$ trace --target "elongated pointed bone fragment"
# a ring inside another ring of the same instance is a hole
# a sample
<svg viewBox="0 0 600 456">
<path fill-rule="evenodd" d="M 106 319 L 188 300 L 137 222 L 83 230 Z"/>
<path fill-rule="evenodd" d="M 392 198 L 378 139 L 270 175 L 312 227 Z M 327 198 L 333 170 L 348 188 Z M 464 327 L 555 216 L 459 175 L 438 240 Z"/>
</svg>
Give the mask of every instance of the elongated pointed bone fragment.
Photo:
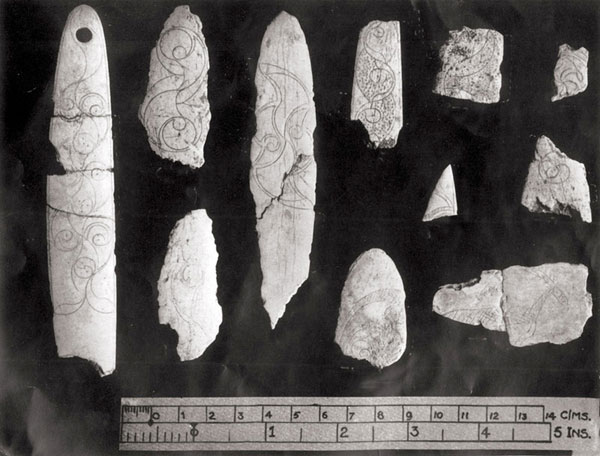
<svg viewBox="0 0 600 456">
<path fill-rule="evenodd" d="M 522 205 L 532 212 L 553 213 L 571 216 L 573 210 L 579 212 L 582 220 L 589 223 L 592 221 L 589 189 L 586 177 L 585 165 L 570 158 L 558 149 L 550 139 L 542 135 L 537 141 L 534 161 L 530 165 L 521 201 Z"/>
<path fill-rule="evenodd" d="M 212 222 L 204 210 L 195 210 L 178 221 L 170 235 L 167 253 L 158 283 L 159 301 L 159 323 L 170 325 L 179 335 L 177 350 L 180 359 L 184 361 L 198 358 L 216 338 L 222 319 L 222 311 L 217 299 L 217 283 L 216 268 L 218 256 L 212 230 Z"/>
<path fill-rule="evenodd" d="M 368 131 L 370 139 L 375 147 L 390 148 L 396 145 L 399 132 L 403 125 L 401 47 L 400 25 L 398 21 L 373 21 L 361 30 L 358 45 L 355 63 L 351 110 L 351 119 L 360 121 Z"/>
<path fill-rule="evenodd" d="M 586 322 L 592 314 L 592 297 L 586 290 L 588 271 L 586 266 L 563 263 L 555 263 L 533 267 L 513 266 L 504 270 L 504 299 L 502 304 L 510 343 L 515 346 L 526 346 L 544 342 L 563 344 L 580 337 Z"/>
<path fill-rule="evenodd" d="M 202 24 L 198 16 L 191 13 L 188 6 L 178 6 L 166 21 L 156 46 L 152 51 L 147 93 L 139 111 L 139 118 L 147 130 L 150 146 L 159 156 L 199 169 L 204 163 L 204 147 L 208 132 L 211 116 L 207 93 L 209 62 L 208 52 L 202 32 Z"/>
<path fill-rule="evenodd" d="M 423 221 L 430 221 L 441 217 L 457 215 L 457 206 L 455 186 L 452 169 L 451 165 L 448 165 L 444 170 L 438 181 L 434 190 L 431 195 L 426 211 L 423 217 Z"/>
<path fill-rule="evenodd" d="M 440 288 L 433 299 L 433 310 L 443 316 L 464 323 L 475 325 L 482 324 L 485 328 L 500 331 L 507 331 L 510 344 L 518 347 L 547 342 L 558 344 L 564 344 L 581 336 L 586 322 L 592 314 L 592 297 L 586 290 L 588 271 L 586 266 L 563 263 L 551 263 L 533 267 L 514 266 L 501 270 L 484 271 L 480 279 L 461 284 L 447 285 Z"/>
<path fill-rule="evenodd" d="M 67 173 L 63 175 L 48 175 L 47 180 L 47 237 L 50 289 L 54 312 L 53 322 L 58 354 L 62 357 L 80 357 L 92 361 L 103 375 L 110 374 L 115 369 L 116 341 L 116 300 L 114 198 L 110 90 L 105 43 L 101 22 L 93 9 L 84 5 L 74 9 L 67 20 L 60 45 L 53 96 L 54 114 L 50 124 L 50 140 L 57 151 L 57 157 Z"/>
<path fill-rule="evenodd" d="M 480 278 L 465 283 L 442 286 L 435 295 L 433 301 L 433 311 L 443 316 L 459 322 L 474 325 L 481 325 L 490 330 L 505 331 L 505 325 L 501 308 L 501 302 L 503 294 L 502 279 L 502 272 L 498 270 L 483 271 Z"/>
<path fill-rule="evenodd" d="M 500 69 L 503 57 L 503 35 L 496 31 L 489 29 L 471 29 L 466 27 L 459 31 L 450 31 L 450 38 L 441 48 L 439 54 L 442 65 L 437 77 L 433 92 L 442 95 L 459 99 L 465 99 L 480 103 L 495 103 L 499 101 L 502 81 Z"/>
<path fill-rule="evenodd" d="M 551 99 L 552 102 L 560 100 L 564 98 L 576 95 L 586 90 L 588 83 L 588 63 L 589 53 L 584 46 L 576 50 L 571 47 L 567 44 L 562 44 L 559 49 L 558 58 L 554 71 L 554 76 L 555 94 Z"/>
<path fill-rule="evenodd" d="M 261 268 L 263 275 L 261 294 L 273 328 L 284 312 L 288 302 L 308 276 L 310 255 L 313 236 L 316 171 L 316 165 L 313 154 L 313 133 L 316 121 L 310 60 L 304 36 L 297 19 L 283 11 L 268 27 L 263 38 L 255 80 L 257 91 L 256 114 L 257 130 L 252 142 L 251 153 L 250 189 L 255 200 Z"/>
<path fill-rule="evenodd" d="M 392 364 L 400 359 L 406 347 L 406 336 L 405 293 L 402 280 L 392 260 L 381 249 L 371 249 L 361 254 L 351 266 L 341 296 L 341 306 L 335 336 L 335 340 L 345 355 L 366 360 L 374 366 L 381 369 Z"/>
</svg>

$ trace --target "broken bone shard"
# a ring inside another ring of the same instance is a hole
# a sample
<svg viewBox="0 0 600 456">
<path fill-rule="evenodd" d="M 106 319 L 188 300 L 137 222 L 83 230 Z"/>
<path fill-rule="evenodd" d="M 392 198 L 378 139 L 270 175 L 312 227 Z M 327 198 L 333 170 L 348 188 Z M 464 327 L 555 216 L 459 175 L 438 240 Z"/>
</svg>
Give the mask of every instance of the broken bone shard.
<svg viewBox="0 0 600 456">
<path fill-rule="evenodd" d="M 530 164 L 521 202 L 531 212 L 553 213 L 571 216 L 572 210 L 579 212 L 582 220 L 589 223 L 592 221 L 589 187 L 587 182 L 585 165 L 569 158 L 556 147 L 550 139 L 542 135 L 537 141 L 534 161 Z"/>
<path fill-rule="evenodd" d="M 444 170 L 437 183 L 428 203 L 426 211 L 423 217 L 423 221 L 430 221 L 441 217 L 457 215 L 457 206 L 455 186 L 452 169 L 451 165 L 448 165 Z"/>
<path fill-rule="evenodd" d="M 469 100 L 480 103 L 495 103 L 499 101 L 502 79 L 500 68 L 503 57 L 503 48 L 504 40 L 502 34 L 494 30 L 488 29 L 471 29 L 466 27 L 459 31 L 450 31 L 450 38 L 441 48 L 439 54 L 442 66 L 437 76 L 433 92 L 445 96 Z"/>
<path fill-rule="evenodd" d="M 592 313 L 592 297 L 586 290 L 588 271 L 586 266 L 563 263 L 551 263 L 533 267 L 513 266 L 502 270 L 483 271 L 480 279 L 461 284 L 447 285 L 440 288 L 434 297 L 433 309 L 436 313 L 459 322 L 475 325 L 482 324 L 485 328 L 500 331 L 507 331 L 511 345 L 519 347 L 546 342 L 557 344 L 564 344 L 581 336 L 585 324 Z"/>
<path fill-rule="evenodd" d="M 313 136 L 316 120 L 310 59 L 304 35 L 296 18 L 283 11 L 268 27 L 263 38 L 255 80 L 257 90 L 256 113 L 257 130 L 251 145 L 250 189 L 255 203 L 261 268 L 263 276 L 261 294 L 273 329 L 284 313 L 287 303 L 306 279 L 309 271 L 309 259 L 313 236 L 316 172 L 316 165 L 313 154 Z"/>
<path fill-rule="evenodd" d="M 589 52 L 584 46 L 576 50 L 566 44 L 562 44 L 559 49 L 558 58 L 554 71 L 554 77 L 555 93 L 551 100 L 552 102 L 560 100 L 564 98 L 576 95 L 586 90 L 588 83 L 588 64 Z"/>
<path fill-rule="evenodd" d="M 513 266 L 504 270 L 504 297 L 502 305 L 509 337 L 511 345 L 520 347 L 545 342 L 556 344 L 564 344 L 581 336 L 585 323 L 592 314 L 592 297 L 586 290 L 588 271 L 586 266 L 563 263 L 553 263 L 533 267 Z"/>
<path fill-rule="evenodd" d="M 371 249 L 361 254 L 351 266 L 342 291 L 340 311 L 335 336 L 335 340 L 345 355 L 358 359 L 363 359 L 380 369 L 390 365 L 400 359 L 406 347 L 406 318 L 404 305 L 405 295 L 402 279 L 393 262 L 383 250 Z"/>
<path fill-rule="evenodd" d="M 200 168 L 204 163 L 204 147 L 209 128 L 211 116 L 207 92 L 209 61 L 208 52 L 202 32 L 202 24 L 198 16 L 191 13 L 188 6 L 178 6 L 167 20 L 156 45 L 151 54 L 149 80 L 146 96 L 139 110 L 139 117 L 147 132 L 151 148 L 161 157 L 174 161 L 178 161 L 193 168 Z"/>
<path fill-rule="evenodd" d="M 390 148 L 396 145 L 399 132 L 403 124 L 402 101 L 401 35 L 399 21 L 384 22 L 380 21 L 371 21 L 360 33 L 355 63 L 351 110 L 351 119 L 360 121 L 368 131 L 370 139 L 375 147 Z"/>
<path fill-rule="evenodd" d="M 498 270 L 483 271 L 480 278 L 472 281 L 459 284 L 444 285 L 438 290 L 433 299 L 433 311 L 447 318 L 463 323 L 474 325 L 481 325 L 490 330 L 502 331 L 506 330 L 501 307 L 503 292 L 502 282 L 503 282 L 502 272 Z"/>
<path fill-rule="evenodd" d="M 182 361 L 198 358 L 215 339 L 222 321 L 222 311 L 217 299 L 217 279 L 216 270 L 218 255 L 212 231 L 212 222 L 204 210 L 195 210 L 178 221 L 171 233 L 167 251 L 158 284 L 159 320 L 161 324 L 167 324 L 177 332 L 179 337 L 177 352 Z"/>
<path fill-rule="evenodd" d="M 65 26 L 60 46 L 53 95 L 55 116 L 51 119 L 49 137 L 57 152 L 57 158 L 66 171 L 65 175 L 48 175 L 47 180 L 47 239 L 50 292 L 54 311 L 53 322 L 58 355 L 62 357 L 79 357 L 92 361 L 104 376 L 115 370 L 116 340 L 116 304 L 115 245 L 113 163 L 109 77 L 102 26 L 96 12 L 88 6 L 79 6 L 72 11 Z"/>
</svg>

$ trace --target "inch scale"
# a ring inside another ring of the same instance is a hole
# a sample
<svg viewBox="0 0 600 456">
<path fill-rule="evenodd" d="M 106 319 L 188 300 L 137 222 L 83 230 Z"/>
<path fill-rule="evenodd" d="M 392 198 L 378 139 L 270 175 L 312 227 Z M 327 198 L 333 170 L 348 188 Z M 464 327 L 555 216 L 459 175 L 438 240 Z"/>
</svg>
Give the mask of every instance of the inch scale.
<svg viewBox="0 0 600 456">
<path fill-rule="evenodd" d="M 122 398 L 119 450 L 147 451 L 250 450 L 256 451 L 299 450 L 304 451 L 410 449 L 473 450 L 571 450 L 580 455 L 600 455 L 600 400 L 584 398 L 471 397 L 247 397 L 243 398 Z"/>
</svg>

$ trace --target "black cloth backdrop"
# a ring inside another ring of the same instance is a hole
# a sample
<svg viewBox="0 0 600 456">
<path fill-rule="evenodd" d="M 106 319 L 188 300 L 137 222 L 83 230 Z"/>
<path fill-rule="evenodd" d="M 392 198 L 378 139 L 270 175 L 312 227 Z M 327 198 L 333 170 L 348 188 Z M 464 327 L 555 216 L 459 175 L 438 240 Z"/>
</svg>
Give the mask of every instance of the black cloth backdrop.
<svg viewBox="0 0 600 456">
<path fill-rule="evenodd" d="M 511 347 L 506 334 L 454 322 L 431 312 L 432 298 L 439 285 L 477 278 L 482 270 L 565 261 L 590 266 L 589 290 L 594 296 L 594 315 L 598 312 L 599 233 L 598 228 L 599 128 L 599 3 L 592 1 L 242 1 L 190 0 L 191 11 L 201 18 L 210 58 L 208 92 L 213 117 L 205 148 L 206 164 L 198 171 L 160 158 L 151 150 L 136 112 L 145 95 L 150 53 L 168 15 L 181 2 L 89 0 L 101 18 L 106 38 L 111 83 L 116 184 L 118 308 L 117 370 L 101 379 L 90 364 L 80 359 L 58 359 L 55 348 L 47 271 L 45 224 L 45 176 L 59 168 L 48 137 L 54 74 L 61 32 L 75 1 L 2 1 L 2 232 L 2 301 L 0 327 L 0 454 L 72 455 L 117 454 L 120 396 L 402 396 L 406 395 L 547 396 L 598 396 L 598 317 L 593 315 L 580 338 L 565 345 L 542 344 L 523 348 Z M 282 8 L 299 19 L 311 56 L 317 119 L 314 137 L 318 171 L 315 227 L 309 278 L 290 302 L 276 329 L 272 331 L 260 297 L 261 275 L 252 197 L 249 190 L 250 146 L 255 129 L 253 81 L 263 32 Z M 196 208 L 205 208 L 212 219 L 218 252 L 218 298 L 224 313 L 218 338 L 198 360 L 178 362 L 175 331 L 158 323 L 157 283 L 170 232 L 177 220 Z M 383 248 L 396 264 L 405 285 L 408 337 L 406 352 L 397 363 L 381 371 L 344 355 L 333 341 L 342 287 L 349 267 L 359 254 L 372 247 Z M 373 19 L 401 21 L 404 122 L 396 147 L 387 151 L 371 149 L 363 125 L 349 120 L 354 61 L 359 30 Z M 451 30 L 463 27 L 497 29 L 505 38 L 500 104 L 484 105 L 437 96 L 431 92 L 439 65 L 438 51 Z M 593 225 L 566 217 L 532 214 L 520 206 L 520 196 L 538 135 L 548 135 L 564 153 L 586 165 L 592 198 Z M 589 85 L 585 93 L 551 104 L 556 54 L 561 43 L 589 49 Z M 420 222 L 430 194 L 443 168 L 453 164 L 460 216 L 425 224 Z"/>
</svg>

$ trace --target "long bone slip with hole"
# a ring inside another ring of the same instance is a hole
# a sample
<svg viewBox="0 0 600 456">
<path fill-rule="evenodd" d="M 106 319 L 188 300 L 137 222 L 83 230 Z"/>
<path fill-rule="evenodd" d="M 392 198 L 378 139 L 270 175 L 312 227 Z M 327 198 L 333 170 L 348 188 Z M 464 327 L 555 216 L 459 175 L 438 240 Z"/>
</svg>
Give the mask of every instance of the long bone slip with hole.
<svg viewBox="0 0 600 456">
<path fill-rule="evenodd" d="M 58 355 L 62 357 L 79 357 L 93 362 L 103 376 L 115 370 L 116 327 L 115 220 L 113 166 L 112 130 L 109 80 L 106 49 L 102 25 L 95 11 L 87 5 L 81 5 L 73 10 L 69 16 L 63 32 L 58 58 L 53 95 L 54 111 L 50 126 L 50 140 L 57 152 L 57 159 L 64 169 L 64 174 L 47 176 L 47 235 L 49 282 L 54 312 L 53 322 Z"/>
</svg>

